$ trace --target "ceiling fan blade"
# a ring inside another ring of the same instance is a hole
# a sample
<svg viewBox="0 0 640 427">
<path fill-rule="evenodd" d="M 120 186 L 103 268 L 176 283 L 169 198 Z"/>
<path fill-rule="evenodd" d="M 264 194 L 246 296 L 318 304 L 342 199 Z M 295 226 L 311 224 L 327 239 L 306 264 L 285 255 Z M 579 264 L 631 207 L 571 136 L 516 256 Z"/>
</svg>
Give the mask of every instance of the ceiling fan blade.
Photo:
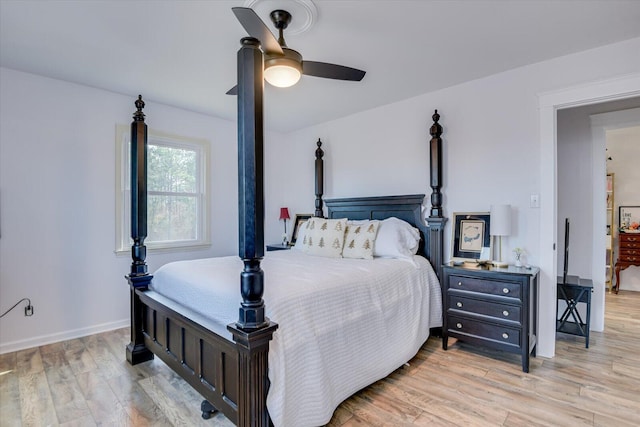
<svg viewBox="0 0 640 427">
<path fill-rule="evenodd" d="M 265 53 L 278 55 L 283 55 L 282 48 L 273 34 L 265 24 L 258 16 L 253 9 L 242 7 L 233 7 L 232 10 L 238 20 L 250 36 L 259 40 Z"/>
<path fill-rule="evenodd" d="M 303 67 L 303 74 L 318 77 L 352 81 L 361 81 L 366 72 L 364 71 L 349 67 L 334 64 L 312 61 L 303 61 L 302 65 Z"/>
<path fill-rule="evenodd" d="M 237 95 L 237 89 L 238 91 L 237 85 L 236 85 L 226 92 L 226 95 Z"/>
</svg>

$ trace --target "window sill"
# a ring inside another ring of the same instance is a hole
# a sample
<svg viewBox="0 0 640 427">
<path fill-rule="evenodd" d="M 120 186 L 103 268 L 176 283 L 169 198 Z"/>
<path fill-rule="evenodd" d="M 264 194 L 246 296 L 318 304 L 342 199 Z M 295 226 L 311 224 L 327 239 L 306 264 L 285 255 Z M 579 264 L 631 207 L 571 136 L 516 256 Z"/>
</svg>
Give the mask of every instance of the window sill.
<svg viewBox="0 0 640 427">
<path fill-rule="evenodd" d="M 212 246 L 210 242 L 204 242 L 202 243 L 190 244 L 167 246 L 160 246 L 146 245 L 147 253 L 161 253 L 184 252 L 195 251 L 207 249 Z M 128 248 L 115 250 L 114 253 L 118 256 L 131 256 L 131 247 L 126 247 Z"/>
</svg>

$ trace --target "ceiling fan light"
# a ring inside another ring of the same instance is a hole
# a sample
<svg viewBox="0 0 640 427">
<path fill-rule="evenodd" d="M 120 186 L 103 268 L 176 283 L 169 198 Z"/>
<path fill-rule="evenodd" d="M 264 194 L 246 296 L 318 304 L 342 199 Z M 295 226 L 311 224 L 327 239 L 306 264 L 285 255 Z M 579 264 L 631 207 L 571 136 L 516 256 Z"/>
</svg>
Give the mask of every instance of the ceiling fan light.
<svg viewBox="0 0 640 427">
<path fill-rule="evenodd" d="M 264 65 L 264 77 L 267 82 L 276 87 L 289 87 L 294 85 L 300 80 L 302 73 L 302 56 L 296 51 L 283 46 L 283 56 L 267 56 Z"/>
<path fill-rule="evenodd" d="M 294 85 L 301 79 L 301 72 L 297 69 L 288 65 L 275 65 L 268 68 L 264 71 L 264 77 L 267 82 L 276 87 L 289 87 Z"/>
</svg>

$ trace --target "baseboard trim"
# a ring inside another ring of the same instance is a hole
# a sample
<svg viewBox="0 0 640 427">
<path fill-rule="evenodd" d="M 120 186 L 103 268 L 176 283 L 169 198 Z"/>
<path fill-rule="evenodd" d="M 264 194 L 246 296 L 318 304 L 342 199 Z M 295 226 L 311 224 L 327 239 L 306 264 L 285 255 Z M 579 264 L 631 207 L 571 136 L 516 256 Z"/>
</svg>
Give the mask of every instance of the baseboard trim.
<svg viewBox="0 0 640 427">
<path fill-rule="evenodd" d="M 62 341 L 78 338 L 130 326 L 130 319 L 126 318 L 118 321 L 105 323 L 84 328 L 67 331 L 46 335 L 39 336 L 23 340 L 14 341 L 6 343 L 0 343 L 0 354 L 12 352 L 40 346 Z"/>
</svg>

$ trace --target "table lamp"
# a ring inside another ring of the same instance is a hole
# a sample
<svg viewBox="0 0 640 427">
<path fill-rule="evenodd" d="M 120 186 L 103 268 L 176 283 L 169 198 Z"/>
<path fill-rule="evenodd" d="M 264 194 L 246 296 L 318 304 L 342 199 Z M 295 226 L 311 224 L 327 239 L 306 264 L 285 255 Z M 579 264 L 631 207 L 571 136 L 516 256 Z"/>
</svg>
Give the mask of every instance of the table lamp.
<svg viewBox="0 0 640 427">
<path fill-rule="evenodd" d="M 287 207 L 281 207 L 280 210 L 280 215 L 279 219 L 284 221 L 283 245 L 287 245 L 288 243 L 286 227 L 286 223 L 287 219 L 291 219 L 290 218 L 289 212 Z"/>
<path fill-rule="evenodd" d="M 511 206 L 507 204 L 500 205 L 492 205 L 490 211 L 490 236 L 498 236 L 498 260 L 492 262 L 493 265 L 499 267 L 505 267 L 509 264 L 502 261 L 501 244 L 502 236 L 509 236 L 511 229 Z"/>
</svg>

